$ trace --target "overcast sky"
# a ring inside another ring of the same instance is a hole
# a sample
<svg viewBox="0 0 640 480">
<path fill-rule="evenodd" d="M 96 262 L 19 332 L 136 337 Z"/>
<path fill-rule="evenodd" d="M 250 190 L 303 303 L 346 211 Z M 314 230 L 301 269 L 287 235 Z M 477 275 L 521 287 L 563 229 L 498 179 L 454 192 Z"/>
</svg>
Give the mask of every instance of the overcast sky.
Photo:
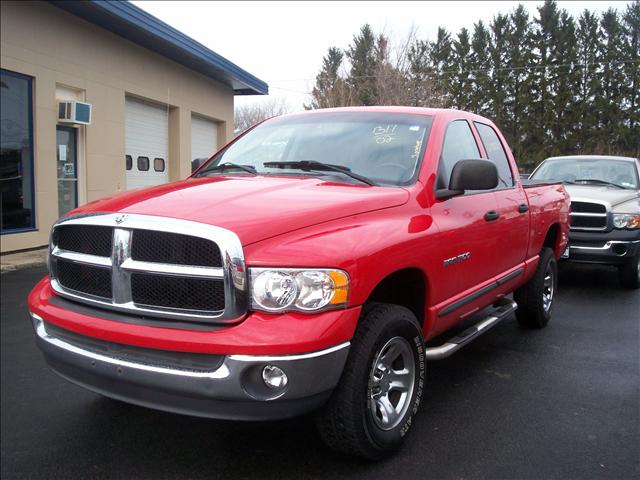
<svg viewBox="0 0 640 480">
<path fill-rule="evenodd" d="M 455 33 L 463 27 L 470 28 L 480 19 L 488 23 L 496 13 L 509 13 L 520 3 L 524 4 L 532 17 L 543 1 L 517 1 L 400 2 L 208 2 L 135 1 L 133 3 L 268 83 L 270 96 L 284 97 L 292 111 L 302 109 L 302 104 L 309 101 L 308 93 L 312 88 L 324 55 L 330 46 L 346 48 L 363 23 L 369 23 L 376 32 L 385 32 L 396 43 L 400 42 L 412 28 L 417 28 L 419 38 L 433 40 L 440 25 Z M 629 1 L 558 1 L 559 6 L 577 17 L 584 8 L 601 13 L 612 6 L 622 13 Z M 258 101 L 258 97 L 236 97 L 236 105 Z"/>
</svg>

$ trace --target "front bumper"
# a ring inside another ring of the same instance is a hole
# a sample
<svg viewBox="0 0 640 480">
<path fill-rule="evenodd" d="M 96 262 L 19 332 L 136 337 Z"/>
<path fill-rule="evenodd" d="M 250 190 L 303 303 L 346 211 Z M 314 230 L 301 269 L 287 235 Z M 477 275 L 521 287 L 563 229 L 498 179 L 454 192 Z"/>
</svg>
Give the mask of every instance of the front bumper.
<svg viewBox="0 0 640 480">
<path fill-rule="evenodd" d="M 351 345 L 347 342 L 323 350 L 304 354 L 286 355 L 211 355 L 211 368 L 201 361 L 192 362 L 179 352 L 156 351 L 145 358 L 144 349 L 111 343 L 78 335 L 49 323 L 39 315 L 31 313 L 37 343 L 50 367 L 67 380 L 106 396 L 143 406 L 177 413 L 214 418 L 238 420 L 273 420 L 301 415 L 320 407 L 329 397 L 339 380 Z M 288 384 L 282 389 L 269 389 L 262 380 L 262 370 L 267 365 L 273 365 L 282 369 L 288 377 Z"/>
<path fill-rule="evenodd" d="M 640 231 L 636 230 L 616 230 L 608 232 L 579 232 L 571 231 L 569 239 L 569 256 L 568 261 L 586 263 L 594 263 L 614 265 L 622 265 L 634 261 L 640 253 Z"/>
</svg>

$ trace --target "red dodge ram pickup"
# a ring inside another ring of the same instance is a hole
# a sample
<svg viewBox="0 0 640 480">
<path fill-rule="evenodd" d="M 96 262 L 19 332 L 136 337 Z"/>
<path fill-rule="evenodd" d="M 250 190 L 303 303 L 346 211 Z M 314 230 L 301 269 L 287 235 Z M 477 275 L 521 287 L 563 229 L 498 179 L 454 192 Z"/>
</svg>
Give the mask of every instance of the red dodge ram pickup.
<svg viewBox="0 0 640 480">
<path fill-rule="evenodd" d="M 38 345 L 53 370 L 70 381 L 104 395 L 127 402 L 173 412 L 224 419 L 257 420 L 286 418 L 315 410 L 321 437 L 333 448 L 375 460 L 397 448 L 409 430 L 423 395 L 427 362 L 445 357 L 514 312 L 522 326 L 544 328 L 550 317 L 557 285 L 556 260 L 567 246 L 569 199 L 561 184 L 522 185 L 511 152 L 499 130 L 488 119 L 462 111 L 415 108 L 377 107 L 322 110 L 271 118 L 243 134 L 222 149 L 188 179 L 143 190 L 131 191 L 87 204 L 59 220 L 51 229 L 49 273 L 31 292 L 28 303 Z"/>
</svg>

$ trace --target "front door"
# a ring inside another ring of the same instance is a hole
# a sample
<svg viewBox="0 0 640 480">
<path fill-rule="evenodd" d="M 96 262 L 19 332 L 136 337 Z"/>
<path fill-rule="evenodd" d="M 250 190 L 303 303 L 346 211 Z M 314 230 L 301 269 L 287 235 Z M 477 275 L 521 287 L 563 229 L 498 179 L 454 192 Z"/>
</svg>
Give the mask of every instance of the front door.
<svg viewBox="0 0 640 480">
<path fill-rule="evenodd" d="M 433 277 L 443 279 L 438 286 L 440 294 L 435 300 L 438 304 L 438 317 L 435 329 L 439 332 L 445 331 L 457 322 L 459 318 L 474 311 L 472 301 L 481 297 L 485 291 L 490 295 L 487 286 L 493 279 L 495 259 L 500 253 L 497 247 L 500 234 L 494 218 L 497 212 L 496 198 L 491 190 L 470 192 L 466 194 L 438 201 L 430 208 L 439 231 L 438 259 L 436 259 Z M 436 189 L 447 189 L 454 165 L 460 160 L 480 158 L 481 154 L 469 124 L 465 119 L 452 121 L 448 126 L 445 135 L 436 178 Z"/>
<path fill-rule="evenodd" d="M 78 206 L 77 201 L 77 130 L 71 127 L 57 126 L 56 132 L 57 148 L 56 146 L 58 190 L 58 197 L 59 217 Z"/>
</svg>

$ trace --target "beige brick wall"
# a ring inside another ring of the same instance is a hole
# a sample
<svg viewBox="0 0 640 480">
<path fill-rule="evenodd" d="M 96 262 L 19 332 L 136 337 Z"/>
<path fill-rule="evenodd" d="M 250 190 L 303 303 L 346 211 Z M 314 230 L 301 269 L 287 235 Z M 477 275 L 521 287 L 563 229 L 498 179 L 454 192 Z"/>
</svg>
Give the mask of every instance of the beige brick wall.
<svg viewBox="0 0 640 480">
<path fill-rule="evenodd" d="M 79 199 L 89 201 L 124 190 L 126 184 L 124 166 L 125 144 L 124 125 L 125 95 L 132 95 L 167 106 L 169 110 L 169 168 L 170 180 L 185 178 L 191 170 L 191 114 L 196 113 L 220 122 L 218 145 L 222 145 L 233 136 L 233 90 L 228 87 L 44 2 L 2 2 L 0 8 L 1 68 L 34 77 L 34 132 L 36 209 L 36 232 L 1 235 L 1 251 L 6 252 L 46 245 L 50 226 L 58 217 L 56 162 L 57 87 L 65 86 L 82 92 L 86 101 L 93 105 L 92 125 L 86 126 L 83 157 L 84 165 L 79 166 Z"/>
</svg>

